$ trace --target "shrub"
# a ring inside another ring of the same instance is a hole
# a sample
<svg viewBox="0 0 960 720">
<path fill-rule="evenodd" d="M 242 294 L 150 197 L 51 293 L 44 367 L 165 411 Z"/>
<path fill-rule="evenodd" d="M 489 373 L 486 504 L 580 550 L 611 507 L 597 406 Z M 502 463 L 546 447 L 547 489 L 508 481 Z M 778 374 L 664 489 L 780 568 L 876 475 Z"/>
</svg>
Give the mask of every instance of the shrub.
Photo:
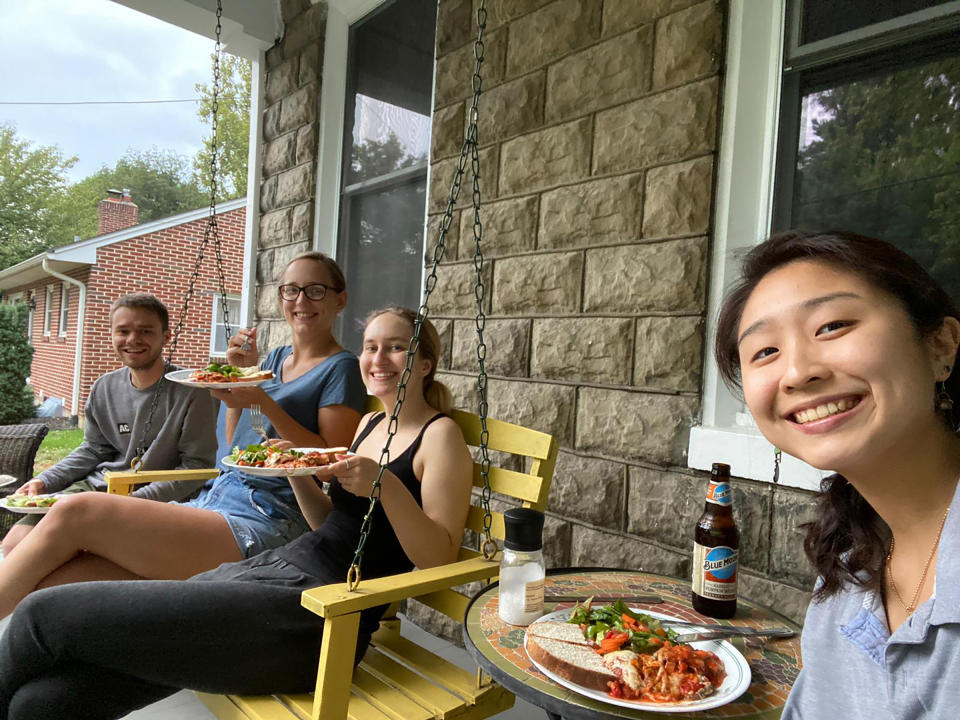
<svg viewBox="0 0 960 720">
<path fill-rule="evenodd" d="M 33 394 L 26 384 L 26 379 L 30 373 L 32 356 L 34 351 L 26 336 L 27 307 L 24 303 L 7 304 L 0 304 L 0 399 L 0 424 L 15 424 L 34 416 Z"/>
</svg>

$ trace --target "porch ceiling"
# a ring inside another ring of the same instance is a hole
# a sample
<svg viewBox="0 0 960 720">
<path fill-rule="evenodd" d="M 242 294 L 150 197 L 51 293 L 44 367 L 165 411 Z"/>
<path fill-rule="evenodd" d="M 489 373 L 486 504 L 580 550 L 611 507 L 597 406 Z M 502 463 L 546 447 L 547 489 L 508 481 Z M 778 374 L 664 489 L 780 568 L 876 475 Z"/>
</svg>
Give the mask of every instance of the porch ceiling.
<svg viewBox="0 0 960 720">
<path fill-rule="evenodd" d="M 260 52 L 270 47 L 283 31 L 278 0 L 229 0 L 223 3 L 221 38 L 229 53 L 257 61 Z M 117 3 L 211 39 L 214 37 L 216 0 L 113 0 Z"/>
</svg>

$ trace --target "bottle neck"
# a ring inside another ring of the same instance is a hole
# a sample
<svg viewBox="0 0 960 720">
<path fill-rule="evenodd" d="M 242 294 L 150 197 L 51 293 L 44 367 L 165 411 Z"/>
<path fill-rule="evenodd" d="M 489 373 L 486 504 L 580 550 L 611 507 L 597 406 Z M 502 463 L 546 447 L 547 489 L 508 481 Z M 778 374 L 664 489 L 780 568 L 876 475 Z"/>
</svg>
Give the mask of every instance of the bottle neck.
<svg viewBox="0 0 960 720">
<path fill-rule="evenodd" d="M 705 501 L 705 508 L 714 510 L 725 509 L 729 510 L 732 506 L 733 499 L 732 490 L 729 479 L 723 478 L 711 478 L 707 489 Z"/>
</svg>

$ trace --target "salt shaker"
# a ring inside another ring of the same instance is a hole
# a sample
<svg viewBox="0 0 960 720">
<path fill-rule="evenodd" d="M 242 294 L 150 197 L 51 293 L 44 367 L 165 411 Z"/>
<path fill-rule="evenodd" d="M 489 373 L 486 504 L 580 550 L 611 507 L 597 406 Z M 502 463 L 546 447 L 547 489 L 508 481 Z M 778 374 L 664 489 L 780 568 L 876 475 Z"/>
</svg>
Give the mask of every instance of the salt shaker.
<svg viewBox="0 0 960 720">
<path fill-rule="evenodd" d="M 542 532 L 544 521 L 543 512 L 525 508 L 514 508 L 504 512 L 505 538 L 500 568 L 499 587 L 499 615 L 503 621 L 512 625 L 526 626 L 544 614 L 544 589 L 545 567 L 542 551 Z"/>
</svg>

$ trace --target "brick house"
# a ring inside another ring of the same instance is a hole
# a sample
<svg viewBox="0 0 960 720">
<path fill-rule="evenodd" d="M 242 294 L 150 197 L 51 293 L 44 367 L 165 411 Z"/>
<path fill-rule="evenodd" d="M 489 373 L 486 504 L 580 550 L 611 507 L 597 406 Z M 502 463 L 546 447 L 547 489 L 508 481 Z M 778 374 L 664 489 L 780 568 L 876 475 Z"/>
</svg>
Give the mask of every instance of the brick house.
<svg viewBox="0 0 960 720">
<path fill-rule="evenodd" d="M 923 54 L 956 58 L 957 3 L 848 4 L 794 0 L 488 0 L 479 129 L 491 415 L 554 433 L 561 445 L 546 525 L 548 565 L 621 565 L 688 577 L 692 533 L 711 461 L 731 463 L 742 539 L 741 592 L 801 620 L 813 585 L 797 526 L 810 516 L 821 472 L 785 457 L 779 484 L 772 484 L 773 449 L 756 430 L 739 399 L 724 388 L 708 351 L 722 290 L 736 277 L 736 254 L 804 216 L 798 152 L 816 133 L 822 91 L 891 71 Z M 287 331 L 274 303 L 277 272 L 291 256 L 312 247 L 332 254 L 345 266 L 350 294 L 342 341 L 355 348 L 357 317 L 385 300 L 416 305 L 422 288 L 422 259 L 431 257 L 470 107 L 477 0 L 237 0 L 224 9 L 229 50 L 255 62 L 251 176 L 250 211 L 255 218 L 245 262 L 256 269 L 253 315 L 268 348 L 284 341 Z M 469 173 L 455 211 L 431 311 L 449 348 L 442 375 L 464 407 L 472 407 L 473 358 L 472 221 Z M 116 1 L 210 37 L 214 21 L 202 0 L 179 0 L 195 17 L 144 0 Z M 375 168 L 368 158 L 394 142 L 405 143 L 402 167 Z"/>
<path fill-rule="evenodd" d="M 171 329 L 176 325 L 198 246 L 207 224 L 209 210 L 205 208 L 138 225 L 137 208 L 128 191 L 110 191 L 110 197 L 99 202 L 98 236 L 30 258 L 0 272 L 0 287 L 5 301 L 21 301 L 29 303 L 28 332 L 35 350 L 29 380 L 38 400 L 60 398 L 66 415 L 81 415 L 89 389 L 97 377 L 120 366 L 110 342 L 109 307 L 115 298 L 128 292 L 147 291 L 157 295 L 171 310 Z M 222 316 L 218 327 L 214 318 L 220 304 L 212 250 L 204 260 L 174 360 L 184 366 L 199 366 L 224 348 Z M 217 210 L 231 323 L 235 326 L 240 318 L 241 275 L 246 208 L 245 198 L 220 204 Z"/>
</svg>

